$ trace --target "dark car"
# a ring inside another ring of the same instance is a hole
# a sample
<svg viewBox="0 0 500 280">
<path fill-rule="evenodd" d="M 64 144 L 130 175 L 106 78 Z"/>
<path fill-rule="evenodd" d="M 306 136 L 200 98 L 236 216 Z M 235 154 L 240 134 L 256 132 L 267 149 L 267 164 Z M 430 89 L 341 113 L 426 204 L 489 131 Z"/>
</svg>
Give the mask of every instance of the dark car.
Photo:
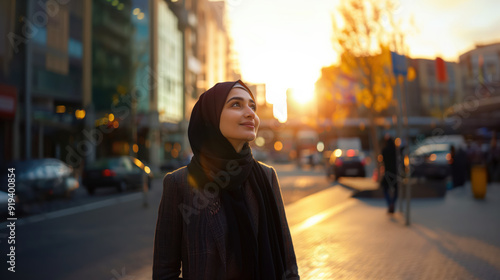
<svg viewBox="0 0 500 280">
<path fill-rule="evenodd" d="M 83 184 L 86 188 L 89 194 L 93 195 L 97 188 L 108 187 L 115 187 L 120 193 L 128 189 L 143 189 L 144 186 L 150 189 L 152 176 L 150 168 L 136 158 L 128 156 L 120 156 L 118 157 L 103 158 L 85 166 L 84 171 L 82 176 Z"/>
<path fill-rule="evenodd" d="M 326 165 L 327 171 L 327 176 L 330 177 L 334 176 L 337 180 L 341 177 L 366 177 L 365 163 L 359 151 L 354 149 L 346 149 L 348 150 L 337 149 L 331 153 Z"/>
<path fill-rule="evenodd" d="M 9 168 L 14 168 L 15 180 L 15 193 L 17 198 L 21 204 L 45 200 L 57 197 L 68 197 L 79 187 L 79 183 L 74 177 L 73 168 L 60 160 L 52 158 L 46 158 L 42 159 L 35 159 L 20 161 L 14 161 L 3 165 L 2 170 L 2 182 L 7 182 L 5 171 Z M 0 190 L 7 192 L 7 184 L 0 184 Z"/>
<path fill-rule="evenodd" d="M 443 179 L 452 174 L 449 162 L 451 158 L 450 151 L 451 145 L 448 143 L 440 143 L 438 144 L 427 144 L 419 146 L 415 151 L 410 154 L 411 176 L 414 177 L 422 177 L 430 179 Z"/>
</svg>

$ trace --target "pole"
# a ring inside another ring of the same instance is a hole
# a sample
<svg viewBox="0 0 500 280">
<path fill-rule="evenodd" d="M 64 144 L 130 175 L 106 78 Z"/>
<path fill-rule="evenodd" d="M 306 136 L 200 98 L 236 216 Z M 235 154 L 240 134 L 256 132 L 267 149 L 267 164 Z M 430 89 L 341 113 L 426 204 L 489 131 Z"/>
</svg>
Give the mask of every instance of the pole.
<svg viewBox="0 0 500 280">
<path fill-rule="evenodd" d="M 398 102 L 397 121 L 397 125 L 398 135 L 401 141 L 403 139 L 402 126 L 402 121 L 403 117 L 402 116 L 403 112 L 402 97 L 402 87 L 400 79 L 401 75 L 398 75 L 397 80 L 397 90 Z M 403 165 L 403 159 L 401 154 L 399 151 L 400 145 L 398 145 L 396 153 L 397 159 L 397 168 L 398 172 L 396 180 L 397 183 L 404 181 L 399 179 L 404 175 Z M 403 195 L 400 190 L 398 194 L 399 201 L 398 203 L 400 212 L 403 212 Z M 398 188 L 401 186 L 397 186 Z"/>
<path fill-rule="evenodd" d="M 404 151 L 404 159 L 406 159 L 405 166 L 406 171 L 405 175 L 406 195 L 406 201 L 405 222 L 405 226 L 409 226 L 411 222 L 410 220 L 411 188 L 410 176 L 411 172 L 409 161 L 409 152 L 410 148 L 409 135 L 408 112 L 408 96 L 405 94 L 404 79 L 402 79 L 401 88 L 402 86 L 402 95 L 404 95 L 405 101 L 405 106 L 404 110 L 405 114 L 405 138 L 407 145 Z"/>
</svg>

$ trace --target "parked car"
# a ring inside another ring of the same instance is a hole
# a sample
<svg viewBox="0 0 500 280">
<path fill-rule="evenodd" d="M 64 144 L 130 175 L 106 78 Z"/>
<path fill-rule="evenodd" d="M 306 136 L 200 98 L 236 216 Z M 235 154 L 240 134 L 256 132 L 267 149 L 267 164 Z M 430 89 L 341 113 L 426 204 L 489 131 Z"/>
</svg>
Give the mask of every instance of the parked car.
<svg viewBox="0 0 500 280">
<path fill-rule="evenodd" d="M 411 177 L 424 177 L 430 179 L 443 179 L 451 175 L 451 169 L 449 163 L 451 159 L 450 151 L 451 145 L 450 143 L 442 143 L 438 144 L 425 144 L 420 146 L 413 152 L 410 155 Z"/>
<path fill-rule="evenodd" d="M 424 139 L 417 145 L 417 148 L 421 146 L 435 144 L 448 144 L 449 146 L 453 145 L 456 148 L 465 148 L 466 144 L 465 138 L 461 135 L 440 135 L 438 136 L 431 136 Z"/>
<path fill-rule="evenodd" d="M 327 177 L 335 176 L 337 180 L 341 177 L 366 177 L 365 164 L 362 153 L 361 154 L 359 150 L 351 149 L 344 150 L 340 149 L 335 149 L 330 155 L 330 157 L 326 164 Z"/>
<path fill-rule="evenodd" d="M 114 187 L 120 192 L 133 188 L 142 189 L 145 185 L 149 190 L 151 187 L 152 174 L 149 167 L 136 158 L 128 156 L 121 156 L 117 157 L 103 158 L 85 166 L 82 177 L 83 184 L 90 195 L 94 195 L 96 188 L 109 187 Z"/>
<path fill-rule="evenodd" d="M 15 192 L 18 205 L 19 209 L 24 204 L 32 202 L 45 200 L 57 197 L 70 197 L 75 190 L 79 187 L 79 183 L 74 177 L 73 168 L 60 160 L 52 158 L 46 158 L 42 159 L 35 159 L 19 161 L 15 161 L 2 165 L 2 182 L 7 182 L 7 168 L 14 168 L 15 180 Z M 0 191 L 8 192 L 8 183 L 0 184 Z"/>
</svg>

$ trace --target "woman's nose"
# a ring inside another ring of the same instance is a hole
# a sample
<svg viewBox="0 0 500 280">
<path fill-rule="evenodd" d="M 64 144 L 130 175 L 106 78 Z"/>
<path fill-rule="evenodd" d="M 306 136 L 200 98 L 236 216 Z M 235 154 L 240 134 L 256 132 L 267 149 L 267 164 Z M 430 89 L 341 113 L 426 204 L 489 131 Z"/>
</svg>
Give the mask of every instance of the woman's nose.
<svg viewBox="0 0 500 280">
<path fill-rule="evenodd" d="M 247 106 L 246 105 L 245 113 L 245 117 L 249 118 L 253 118 L 251 119 L 255 118 L 255 112 L 251 107 Z"/>
</svg>

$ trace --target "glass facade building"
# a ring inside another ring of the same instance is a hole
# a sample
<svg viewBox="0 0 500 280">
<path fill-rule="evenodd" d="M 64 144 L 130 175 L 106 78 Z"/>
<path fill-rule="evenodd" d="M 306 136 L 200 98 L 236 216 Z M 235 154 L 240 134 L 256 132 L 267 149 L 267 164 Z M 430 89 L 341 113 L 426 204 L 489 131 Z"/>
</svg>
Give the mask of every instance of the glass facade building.
<svg viewBox="0 0 500 280">
<path fill-rule="evenodd" d="M 160 1 L 158 7 L 158 42 L 158 109 L 160 122 L 164 122 L 179 123 L 183 118 L 183 79 L 182 75 L 183 69 L 182 33 L 178 28 L 178 21 L 174 13 L 168 7 L 164 1 Z"/>
<path fill-rule="evenodd" d="M 76 119 L 75 112 L 82 109 L 82 63 L 83 47 L 82 43 L 83 5 L 82 1 L 70 1 L 66 3 L 43 0 L 16 1 L 9 0 L 0 2 L 1 15 L 0 30 L 3 39 L 0 51 L 0 59 L 2 66 L 0 77 L 0 84 L 12 87 L 17 95 L 16 119 L 2 123 L 2 131 L 5 147 L 10 147 L 9 151 L 3 153 L 3 159 L 49 157 L 64 158 L 67 151 L 64 147 L 71 147 L 77 139 L 74 135 L 82 125 L 82 120 Z"/>
<path fill-rule="evenodd" d="M 112 105 L 116 105 L 130 106 L 124 101 L 126 95 L 130 93 L 133 83 L 131 78 L 133 74 L 132 63 L 132 56 L 133 52 L 132 45 L 133 39 L 130 35 L 135 32 L 132 22 L 130 1 L 118 1 L 94 0 L 92 7 L 92 101 L 98 117 L 110 113 Z"/>
</svg>

